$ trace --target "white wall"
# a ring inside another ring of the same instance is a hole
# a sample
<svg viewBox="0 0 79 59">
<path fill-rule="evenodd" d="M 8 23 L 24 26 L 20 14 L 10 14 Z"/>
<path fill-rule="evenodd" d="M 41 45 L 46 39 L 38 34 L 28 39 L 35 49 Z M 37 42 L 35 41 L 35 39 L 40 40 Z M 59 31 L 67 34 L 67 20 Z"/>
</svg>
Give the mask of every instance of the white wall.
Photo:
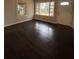
<svg viewBox="0 0 79 59">
<path fill-rule="evenodd" d="M 73 27 L 73 0 L 58 0 L 57 9 L 57 23 L 67 25 Z M 65 6 L 61 6 L 60 3 L 62 2 L 69 2 L 69 5 Z"/>
<path fill-rule="evenodd" d="M 16 0 L 5 0 L 4 3 L 4 14 L 5 12 L 4 17 L 4 25 L 6 25 L 16 22 Z"/>
<path fill-rule="evenodd" d="M 34 13 L 34 5 L 33 0 L 25 0 L 26 2 L 26 15 L 22 17 L 17 17 L 16 11 L 17 12 L 16 10 L 17 0 L 5 0 L 4 5 L 5 3 L 4 8 L 5 6 L 4 14 L 5 12 L 4 19 L 5 17 L 4 22 L 4 26 L 12 25 L 13 24 L 25 21 L 32 20 Z"/>
</svg>

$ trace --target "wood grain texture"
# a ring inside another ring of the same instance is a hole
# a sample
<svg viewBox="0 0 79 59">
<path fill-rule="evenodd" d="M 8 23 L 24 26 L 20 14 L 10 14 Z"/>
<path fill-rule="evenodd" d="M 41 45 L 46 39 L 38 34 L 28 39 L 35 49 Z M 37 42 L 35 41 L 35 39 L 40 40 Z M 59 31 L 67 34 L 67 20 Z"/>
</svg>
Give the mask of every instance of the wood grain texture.
<svg viewBox="0 0 79 59">
<path fill-rule="evenodd" d="M 5 44 L 4 49 L 5 47 L 5 59 L 74 59 L 74 36 L 73 29 L 70 27 L 64 25 L 56 24 L 52 24 L 40 21 L 34 20 L 26 22 L 11 26 L 5 28 L 4 32 L 6 33 L 4 33 L 5 41 L 4 39 Z"/>
</svg>

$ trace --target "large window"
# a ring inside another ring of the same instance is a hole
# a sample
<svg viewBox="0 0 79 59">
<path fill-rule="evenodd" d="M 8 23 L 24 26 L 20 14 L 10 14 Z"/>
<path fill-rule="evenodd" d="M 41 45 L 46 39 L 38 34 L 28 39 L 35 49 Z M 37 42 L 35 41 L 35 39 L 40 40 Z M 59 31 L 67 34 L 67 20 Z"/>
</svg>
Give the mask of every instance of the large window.
<svg viewBox="0 0 79 59">
<path fill-rule="evenodd" d="M 35 9 L 35 14 L 38 15 L 50 16 L 54 16 L 54 2 L 45 2 L 41 3 L 36 3 L 35 6 L 36 6 Z"/>
<path fill-rule="evenodd" d="M 25 5 L 23 4 L 18 4 L 17 7 L 17 13 L 18 17 L 20 15 L 25 15 L 25 11 L 26 13 L 25 9 Z"/>
</svg>

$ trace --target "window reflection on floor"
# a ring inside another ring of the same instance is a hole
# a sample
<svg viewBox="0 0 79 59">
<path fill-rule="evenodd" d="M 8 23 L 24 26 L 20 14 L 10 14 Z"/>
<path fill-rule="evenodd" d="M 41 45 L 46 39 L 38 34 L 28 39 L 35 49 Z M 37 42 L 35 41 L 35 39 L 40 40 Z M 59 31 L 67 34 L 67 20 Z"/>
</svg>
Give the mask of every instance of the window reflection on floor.
<svg viewBox="0 0 79 59">
<path fill-rule="evenodd" d="M 50 27 L 44 24 L 36 22 L 35 26 L 37 33 L 38 31 L 39 36 L 41 36 L 41 40 L 47 42 L 50 41 L 50 37 L 53 37 L 54 31 L 55 30 Z M 45 41 L 44 39 L 42 40 L 42 38 L 45 38 Z"/>
</svg>

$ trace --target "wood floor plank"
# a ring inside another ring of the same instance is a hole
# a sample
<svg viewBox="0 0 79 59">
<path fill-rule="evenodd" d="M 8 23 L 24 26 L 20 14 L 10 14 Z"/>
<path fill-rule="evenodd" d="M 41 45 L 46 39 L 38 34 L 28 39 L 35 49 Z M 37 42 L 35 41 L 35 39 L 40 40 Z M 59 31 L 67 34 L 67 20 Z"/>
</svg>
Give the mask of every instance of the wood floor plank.
<svg viewBox="0 0 79 59">
<path fill-rule="evenodd" d="M 5 51 L 4 51 L 5 53 L 5 59 L 74 59 L 74 36 L 73 29 L 71 27 L 59 24 L 53 24 L 45 22 L 34 20 L 33 20 L 26 22 L 22 23 L 7 27 L 4 30 L 5 46 L 4 45 Z"/>
</svg>

